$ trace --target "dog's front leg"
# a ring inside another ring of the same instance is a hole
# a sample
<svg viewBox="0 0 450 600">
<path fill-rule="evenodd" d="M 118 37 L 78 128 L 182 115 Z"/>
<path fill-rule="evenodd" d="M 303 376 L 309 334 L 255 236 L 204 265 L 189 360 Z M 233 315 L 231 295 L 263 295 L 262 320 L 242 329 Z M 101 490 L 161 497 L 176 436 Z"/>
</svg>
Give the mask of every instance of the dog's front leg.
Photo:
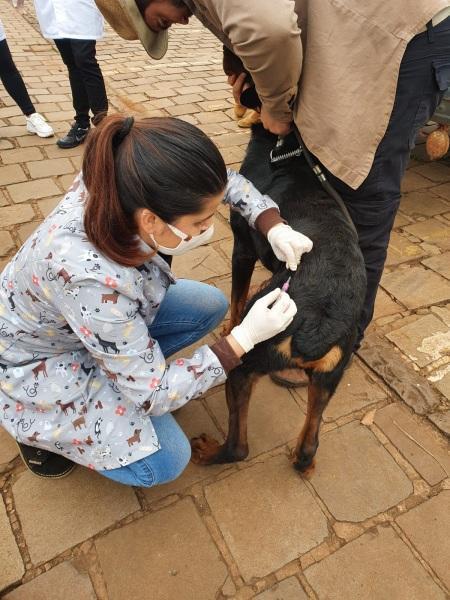
<svg viewBox="0 0 450 600">
<path fill-rule="evenodd" d="M 220 445 L 217 441 L 205 434 L 191 440 L 192 454 L 192 461 L 197 464 L 208 464 L 233 462 L 245 459 L 248 454 L 247 431 L 247 421 L 249 402 L 253 387 L 260 375 L 246 373 L 242 368 L 238 367 L 230 372 L 226 385 L 226 398 L 229 411 L 229 426 L 227 438 L 224 444 Z"/>
</svg>

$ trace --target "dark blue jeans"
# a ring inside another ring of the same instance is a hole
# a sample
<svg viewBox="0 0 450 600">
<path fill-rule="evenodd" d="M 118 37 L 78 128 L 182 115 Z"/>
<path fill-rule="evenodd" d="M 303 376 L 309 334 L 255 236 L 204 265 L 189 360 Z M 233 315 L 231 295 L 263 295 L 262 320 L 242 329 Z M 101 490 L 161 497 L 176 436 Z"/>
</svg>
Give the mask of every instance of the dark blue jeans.
<svg viewBox="0 0 450 600">
<path fill-rule="evenodd" d="M 327 173 L 330 182 L 342 196 L 358 232 L 360 245 L 365 261 L 368 282 L 365 302 L 359 325 L 359 335 L 356 348 L 360 345 L 365 330 L 373 317 L 375 298 L 385 263 L 390 234 L 401 197 L 400 186 L 417 132 L 433 114 L 445 91 L 450 85 L 450 17 L 437 26 L 414 37 L 408 45 L 401 63 L 394 106 L 386 132 L 376 152 L 373 165 L 366 180 L 358 189 L 354 190 L 332 175 Z"/>
</svg>

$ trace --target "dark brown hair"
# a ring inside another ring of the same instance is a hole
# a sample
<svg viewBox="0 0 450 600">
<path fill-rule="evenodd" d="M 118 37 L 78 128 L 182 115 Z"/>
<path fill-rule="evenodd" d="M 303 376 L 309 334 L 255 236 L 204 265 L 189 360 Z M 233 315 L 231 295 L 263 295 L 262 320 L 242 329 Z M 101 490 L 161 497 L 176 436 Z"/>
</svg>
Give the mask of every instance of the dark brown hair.
<svg viewBox="0 0 450 600">
<path fill-rule="evenodd" d="M 88 196 L 85 207 L 84 224 L 87 237 L 103 255 L 125 266 L 137 266 L 150 257 L 141 248 L 135 216 L 136 209 L 147 208 L 169 224 L 181 216 L 201 212 L 206 200 L 222 192 L 227 184 L 226 166 L 217 147 L 200 129 L 179 119 L 162 117 L 135 119 L 114 114 L 104 118 L 100 124 L 91 132 L 86 143 L 82 169 Z"/>
<path fill-rule="evenodd" d="M 153 0 L 136 0 L 136 4 L 140 12 L 142 17 L 144 18 L 144 14 L 147 7 L 151 2 Z M 186 4 L 185 4 L 183 0 L 170 0 L 171 4 L 178 8 L 188 8 Z"/>
</svg>

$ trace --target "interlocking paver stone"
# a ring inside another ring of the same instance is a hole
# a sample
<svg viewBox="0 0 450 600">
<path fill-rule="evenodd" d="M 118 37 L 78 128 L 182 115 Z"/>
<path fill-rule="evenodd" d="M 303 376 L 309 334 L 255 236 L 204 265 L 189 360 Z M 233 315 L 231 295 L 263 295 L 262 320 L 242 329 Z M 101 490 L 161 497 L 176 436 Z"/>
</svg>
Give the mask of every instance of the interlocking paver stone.
<svg viewBox="0 0 450 600">
<path fill-rule="evenodd" d="M 297 579 L 293 577 L 291 577 L 275 585 L 268 590 L 256 596 L 256 600 L 307 600 L 307 596 L 300 585 Z"/>
<path fill-rule="evenodd" d="M 316 458 L 315 472 L 311 478 L 311 483 L 336 519 L 351 522 L 360 521 L 384 511 L 407 497 L 412 491 L 412 485 L 404 473 L 385 449 L 367 428 L 357 423 L 351 423 L 322 435 Z M 385 484 L 389 480 L 389 487 Z"/>
<path fill-rule="evenodd" d="M 30 172 L 31 177 L 36 179 L 49 176 L 66 174 L 71 173 L 74 169 L 69 159 L 67 158 L 53 158 L 51 159 L 28 162 L 27 166 Z"/>
<path fill-rule="evenodd" d="M 268 377 L 263 377 L 256 385 L 252 393 L 249 410 L 248 423 L 249 458 L 257 455 L 296 438 L 300 432 L 304 419 L 304 414 L 288 390 L 275 385 Z M 224 388 L 208 396 L 207 403 L 224 431 L 228 432 L 228 412 Z"/>
<path fill-rule="evenodd" d="M 27 583 L 21 586 L 4 596 L 4 600 L 60 600 L 64 598 L 68 600 L 74 599 L 81 600 L 96 600 L 97 597 L 94 591 L 88 574 L 80 572 L 72 562 L 64 562 Z"/>
<path fill-rule="evenodd" d="M 414 168 L 414 172 L 423 175 L 429 179 L 434 182 L 443 182 L 450 181 L 450 167 L 443 161 L 434 161 L 436 162 L 431 162 L 415 167 Z"/>
<path fill-rule="evenodd" d="M 27 178 L 23 170 L 20 165 L 14 164 L 9 166 L 0 167 L 0 185 L 7 185 L 18 182 L 25 181 Z M 4 135 L 3 130 L 6 128 L 2 128 L 2 135 Z"/>
<path fill-rule="evenodd" d="M 402 192 L 405 193 L 427 188 L 430 186 L 430 180 L 426 178 L 421 175 L 414 172 L 415 171 L 407 170 L 402 181 L 401 188 Z"/>
<path fill-rule="evenodd" d="M 387 334 L 386 337 L 394 343 L 413 361 L 422 368 L 441 357 L 441 351 L 445 354 L 445 345 L 440 344 L 439 341 L 448 330 L 448 327 L 439 319 L 433 315 L 427 315 L 417 320 L 397 329 Z"/>
<path fill-rule="evenodd" d="M 447 437 L 450 437 L 450 409 L 448 409 L 443 412 L 437 412 L 433 413 L 428 416 L 431 421 L 443 432 L 445 433 Z M 450 376 L 449 378 L 449 392 L 450 390 Z M 450 398 L 450 393 L 448 397 Z"/>
<path fill-rule="evenodd" d="M 0 474 L 4 467 L 18 455 L 18 448 L 16 443 L 13 437 L 9 434 L 6 431 L 2 426 L 0 429 Z"/>
<path fill-rule="evenodd" d="M 35 221 L 23 225 L 18 228 L 18 232 L 19 236 L 21 242 L 24 243 L 28 238 L 36 229 L 39 225 L 40 225 L 41 221 Z"/>
<path fill-rule="evenodd" d="M 433 192 L 448 200 L 450 200 L 450 183 L 447 183 L 433 188 Z"/>
<path fill-rule="evenodd" d="M 24 572 L 24 567 L 21 556 L 14 537 L 6 511 L 3 499 L 0 498 L 0 566 L 0 591 L 4 588 L 19 580 L 22 576 Z"/>
<path fill-rule="evenodd" d="M 443 492 L 397 518 L 397 522 L 420 553 L 446 585 L 450 588 L 450 579 L 449 556 L 447 549 L 448 538 L 450 530 L 450 491 Z"/>
<path fill-rule="evenodd" d="M 213 599 L 226 578 L 227 570 L 215 546 L 197 512 L 191 499 L 186 499 L 174 505 L 138 520 L 97 540 L 96 545 L 102 570 L 105 578 L 109 600 L 122 600 L 129 598 L 136 600 L 188 600 Z"/>
<path fill-rule="evenodd" d="M 421 564 L 417 561 L 403 541 L 389 528 L 378 528 L 377 532 L 369 532 L 345 546 L 319 563 L 307 569 L 305 575 L 320 599 L 333 600 L 424 600 L 443 600 L 446 596 L 427 574 Z"/>
<path fill-rule="evenodd" d="M 8 254 L 15 246 L 15 244 L 10 234 L 6 231 L 0 231 L 0 256 L 4 256 Z"/>
<path fill-rule="evenodd" d="M 43 158 L 42 154 L 39 148 L 31 147 L 27 149 L 18 149 L 8 150 L 1 152 L 1 159 L 3 164 L 5 165 L 21 163 L 34 160 L 39 160 Z"/>
<path fill-rule="evenodd" d="M 392 232 L 386 262 L 386 266 L 391 266 L 418 259 L 426 255 L 422 248 L 417 244 L 412 243 L 402 235 L 396 232 Z"/>
<path fill-rule="evenodd" d="M 328 535 L 326 519 L 300 477 L 295 471 L 285 455 L 281 455 L 266 460 L 263 464 L 259 463 L 206 487 L 206 497 L 215 518 L 244 578 L 249 581 L 252 577 L 261 577 L 291 561 L 300 555 L 321 543 Z"/>
<path fill-rule="evenodd" d="M 226 274 L 229 272 L 229 266 L 221 256 L 210 246 L 203 246 L 191 251 L 187 254 L 175 257 L 173 263 L 173 270 L 177 277 L 183 277 L 193 279 L 200 281 Z"/>
<path fill-rule="evenodd" d="M 392 295 L 403 304 L 410 309 L 418 308 L 440 302 L 450 299 L 450 283 L 433 272 L 420 267 L 413 267 L 399 270 L 386 274 L 382 278 L 381 285 Z"/>
<path fill-rule="evenodd" d="M 450 454 L 447 447 L 430 425 L 413 417 L 405 407 L 399 404 L 394 403 L 376 412 L 375 423 L 430 485 L 435 485 L 450 475 Z"/>
<path fill-rule="evenodd" d="M 7 198 L 4 192 L 0 190 L 0 207 L 5 206 L 7 206 L 9 203 Z"/>
<path fill-rule="evenodd" d="M 34 218 L 34 213 L 33 208 L 29 205 L 24 205 L 22 206 L 7 206 L 0 208 L 0 220 L 1 226 L 6 227 L 19 223 L 24 223 L 29 221 Z"/>
<path fill-rule="evenodd" d="M 45 179 L 40 179 L 21 183 L 9 186 L 8 190 L 14 203 L 25 202 L 29 200 L 44 198 L 48 196 L 53 196 L 57 194 L 61 194 L 61 192 L 52 179 L 47 178 Z"/>
<path fill-rule="evenodd" d="M 443 249 L 450 249 L 450 238 L 447 226 L 437 219 L 430 219 L 425 221 L 406 226 L 403 230 L 427 242 L 436 244 Z"/>
<path fill-rule="evenodd" d="M 450 252 L 448 252 L 429 258 L 427 258 L 421 261 L 425 266 L 433 270 L 448 279 L 450 279 Z"/>
<path fill-rule="evenodd" d="M 449 204 L 434 194 L 429 190 L 423 190 L 421 191 L 413 192 L 406 195 L 402 198 L 401 205 L 401 210 L 408 215 L 415 216 L 425 216 L 429 217 L 449 211 Z"/>
<path fill-rule="evenodd" d="M 12 488 L 17 510 L 32 561 L 38 563 L 47 560 L 107 527 L 116 521 L 139 509 L 139 505 L 132 489 L 128 487 L 119 485 L 85 468 L 79 467 L 68 477 L 53 482 L 34 477 L 30 472 L 23 473 L 14 484 Z"/>
<path fill-rule="evenodd" d="M 393 301 L 385 291 L 380 287 L 378 290 L 375 304 L 374 315 L 375 320 L 382 317 L 391 315 L 402 311 L 402 307 Z"/>
<path fill-rule="evenodd" d="M 179 492 L 196 482 L 206 478 L 217 474 L 225 469 L 230 468 L 229 465 L 218 465 L 204 466 L 196 465 L 191 462 L 179 478 L 172 482 L 147 489 L 142 489 L 143 494 L 147 497 L 148 502 L 152 502 L 167 495 Z M 174 416 L 188 438 L 194 437 L 202 433 L 205 433 L 219 441 L 223 440 L 222 434 L 218 431 L 213 422 L 199 401 L 189 403 L 174 413 Z"/>
<path fill-rule="evenodd" d="M 61 199 L 61 193 L 57 196 L 44 200 L 39 200 L 38 203 L 39 208 L 45 218 L 46 217 L 51 213 L 60 201 Z"/>
<path fill-rule="evenodd" d="M 395 218 L 394 225 L 394 229 L 401 228 L 408 224 L 412 222 L 411 218 L 410 218 L 403 214 L 399 211 L 396 216 Z"/>
<path fill-rule="evenodd" d="M 418 414 L 426 414 L 437 409 L 440 403 L 439 396 L 427 379 L 412 370 L 407 360 L 401 360 L 397 352 L 386 338 L 373 333 L 368 332 L 358 353 L 363 359 L 399 396 L 406 403 Z"/>
</svg>

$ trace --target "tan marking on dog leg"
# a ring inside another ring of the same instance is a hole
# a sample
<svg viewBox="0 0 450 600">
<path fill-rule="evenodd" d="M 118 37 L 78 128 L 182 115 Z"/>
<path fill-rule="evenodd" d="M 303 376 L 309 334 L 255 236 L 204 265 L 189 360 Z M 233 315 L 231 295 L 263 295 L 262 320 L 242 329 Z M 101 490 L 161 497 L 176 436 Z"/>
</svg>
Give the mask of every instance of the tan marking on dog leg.
<svg viewBox="0 0 450 600">
<path fill-rule="evenodd" d="M 331 372 L 335 368 L 342 358 L 343 355 L 342 350 L 339 346 L 336 345 L 331 348 L 323 357 L 315 361 L 303 362 L 301 358 L 293 358 L 292 361 L 298 368 L 308 369 L 312 369 L 319 372 Z"/>
<path fill-rule="evenodd" d="M 342 350 L 339 346 L 336 345 L 331 348 L 327 354 L 316 362 L 316 364 L 313 369 L 320 372 L 331 372 L 335 368 L 342 358 L 343 355 Z"/>
</svg>

